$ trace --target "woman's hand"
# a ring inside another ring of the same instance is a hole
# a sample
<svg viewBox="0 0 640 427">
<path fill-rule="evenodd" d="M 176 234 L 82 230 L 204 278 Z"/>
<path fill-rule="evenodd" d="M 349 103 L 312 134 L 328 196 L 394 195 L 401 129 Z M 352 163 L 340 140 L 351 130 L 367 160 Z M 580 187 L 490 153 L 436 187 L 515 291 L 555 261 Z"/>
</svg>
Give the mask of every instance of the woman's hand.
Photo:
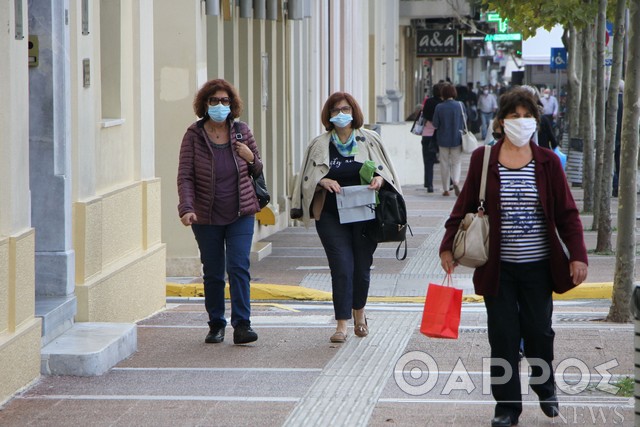
<svg viewBox="0 0 640 427">
<path fill-rule="evenodd" d="M 195 213 L 192 212 L 184 214 L 181 218 L 181 222 L 186 226 L 190 226 L 197 221 L 197 217 Z"/>
<path fill-rule="evenodd" d="M 234 147 L 236 151 L 237 154 L 248 163 L 253 163 L 255 159 L 255 157 L 253 153 L 249 147 L 245 144 L 238 141 L 234 141 Z"/>
<path fill-rule="evenodd" d="M 453 256 L 451 251 L 443 251 L 440 255 L 442 268 L 449 274 L 452 274 L 454 270 L 457 265 L 458 264 L 454 261 Z"/>
<path fill-rule="evenodd" d="M 324 178 L 319 181 L 318 185 L 323 188 L 332 193 L 340 193 L 341 189 L 340 184 L 336 181 L 332 179 L 326 178 Z"/>
<path fill-rule="evenodd" d="M 374 176 L 371 181 L 368 188 L 374 190 L 378 190 L 382 187 L 384 183 L 384 179 L 380 176 Z"/>
<path fill-rule="evenodd" d="M 573 284 L 578 285 L 582 283 L 586 279 L 588 271 L 588 266 L 584 263 L 580 261 L 574 261 L 570 263 L 570 275 L 573 279 Z"/>
</svg>

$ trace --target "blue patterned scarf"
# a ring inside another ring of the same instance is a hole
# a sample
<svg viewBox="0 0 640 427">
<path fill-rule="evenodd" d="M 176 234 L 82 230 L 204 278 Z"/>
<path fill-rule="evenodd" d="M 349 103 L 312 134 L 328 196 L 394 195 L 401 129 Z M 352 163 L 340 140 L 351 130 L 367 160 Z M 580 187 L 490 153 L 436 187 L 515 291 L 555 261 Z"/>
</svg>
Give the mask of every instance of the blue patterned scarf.
<svg viewBox="0 0 640 427">
<path fill-rule="evenodd" d="M 355 139 L 355 131 L 352 131 L 347 141 L 343 144 L 340 140 L 335 130 L 332 130 L 331 135 L 331 140 L 334 145 L 338 151 L 341 156 L 346 157 L 351 157 L 355 156 L 358 152 L 358 146 Z"/>
</svg>

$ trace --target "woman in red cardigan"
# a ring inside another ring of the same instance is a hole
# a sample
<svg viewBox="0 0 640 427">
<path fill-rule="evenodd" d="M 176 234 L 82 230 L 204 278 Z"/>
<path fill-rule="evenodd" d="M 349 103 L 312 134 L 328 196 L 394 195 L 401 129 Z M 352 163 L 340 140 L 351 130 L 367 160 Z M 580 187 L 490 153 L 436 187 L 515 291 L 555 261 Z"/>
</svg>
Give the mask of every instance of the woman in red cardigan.
<svg viewBox="0 0 640 427">
<path fill-rule="evenodd" d="M 579 212 L 570 191 L 559 158 L 550 150 L 538 147 L 531 138 L 539 122 L 540 114 L 533 96 L 526 89 L 516 88 L 503 95 L 495 120 L 499 121 L 503 137 L 491 150 L 486 187 L 485 213 L 490 217 L 489 262 L 475 270 L 473 280 L 476 293 L 484 297 L 492 362 L 491 369 L 492 391 L 496 404 L 492 427 L 517 425 L 522 406 L 518 365 L 520 339 L 524 340 L 524 351 L 532 366 L 530 383 L 534 392 L 538 395 L 542 411 L 549 417 L 558 416 L 559 409 L 552 369 L 554 332 L 552 328 L 552 292 L 563 293 L 582 283 L 587 277 L 587 255 Z M 441 266 L 450 274 L 457 265 L 452 255 L 454 236 L 464 215 L 477 210 L 484 146 L 472 153 L 468 175 L 463 188 L 445 225 L 446 231 L 440 247 Z M 562 243 L 567 247 L 568 254 L 563 250 Z"/>
</svg>

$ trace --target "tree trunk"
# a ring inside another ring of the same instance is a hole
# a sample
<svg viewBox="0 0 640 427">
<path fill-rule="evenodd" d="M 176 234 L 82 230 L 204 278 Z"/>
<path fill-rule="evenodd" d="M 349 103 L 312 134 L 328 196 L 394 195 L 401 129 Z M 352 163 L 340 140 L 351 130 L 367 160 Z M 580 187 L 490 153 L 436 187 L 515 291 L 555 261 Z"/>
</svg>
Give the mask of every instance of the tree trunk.
<svg viewBox="0 0 640 427">
<path fill-rule="evenodd" d="M 635 240 L 636 205 L 637 201 L 636 188 L 636 179 L 638 156 L 640 105 L 638 101 L 640 93 L 640 0 L 631 0 L 629 4 L 630 12 L 629 43 L 625 77 L 624 105 L 621 148 L 619 191 L 618 228 L 615 271 L 612 302 L 607 320 L 617 322 L 629 322 L 632 318 L 630 303 L 634 284 L 636 251 Z"/>
<path fill-rule="evenodd" d="M 580 106 L 581 126 L 581 137 L 583 141 L 583 162 L 582 185 L 584 195 L 583 208 L 584 212 L 590 213 L 593 212 L 594 182 L 594 155 L 593 132 L 593 108 L 592 86 L 591 82 L 592 78 L 593 49 L 592 45 L 593 37 L 593 25 L 588 25 L 583 29 L 582 60 L 583 68 L 582 90 Z"/>
<path fill-rule="evenodd" d="M 625 32 L 625 20 L 626 0 L 617 0 L 613 44 L 613 58 L 606 111 L 606 125 L 603 164 L 603 174 L 601 186 L 600 213 L 597 237 L 596 252 L 608 252 L 612 251 L 611 236 L 612 232 L 611 221 L 611 200 L 613 161 L 614 150 L 616 135 L 618 106 L 618 88 L 622 70 L 624 38 Z"/>
<path fill-rule="evenodd" d="M 571 24 L 569 36 L 569 45 L 567 48 L 569 53 L 568 68 L 568 83 L 569 87 L 567 111 L 567 117 L 569 121 L 569 138 L 580 138 L 580 114 L 579 114 L 581 95 L 581 68 L 580 64 L 582 41 L 582 33 L 578 31 Z M 562 147 L 567 151 L 569 147 Z"/>
<path fill-rule="evenodd" d="M 597 53 L 596 68 L 596 100 L 595 123 L 596 132 L 595 139 L 595 169 L 594 192 L 594 215 L 592 225 L 592 230 L 597 230 L 600 220 L 601 213 L 600 210 L 601 206 L 603 173 L 604 153 L 605 125 L 605 101 L 606 97 L 605 88 L 605 50 L 606 16 L 607 0 L 598 0 L 598 10 L 596 30 L 596 47 Z"/>
</svg>

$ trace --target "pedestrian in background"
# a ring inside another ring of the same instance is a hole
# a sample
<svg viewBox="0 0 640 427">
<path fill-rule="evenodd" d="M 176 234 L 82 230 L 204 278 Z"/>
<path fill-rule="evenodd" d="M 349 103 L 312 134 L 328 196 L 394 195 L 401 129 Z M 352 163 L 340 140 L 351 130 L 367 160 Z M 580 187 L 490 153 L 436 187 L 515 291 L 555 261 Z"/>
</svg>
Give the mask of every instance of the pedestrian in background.
<svg viewBox="0 0 640 427">
<path fill-rule="evenodd" d="M 246 344 L 257 340 L 258 336 L 251 327 L 250 316 L 250 254 L 255 220 L 254 216 L 260 209 L 251 178 L 259 176 L 263 167 L 255 140 L 247 123 L 235 120 L 242 114 L 243 103 L 235 88 L 228 82 L 222 79 L 215 79 L 205 83 L 195 96 L 193 106 L 196 117 L 202 117 L 188 128 L 183 138 L 180 150 L 177 182 L 179 199 L 178 211 L 183 225 L 191 227 L 199 248 L 203 271 L 205 306 L 209 319 L 209 332 L 205 339 L 205 343 L 220 343 L 224 341 L 226 324 L 225 311 L 225 271 L 228 276 L 231 302 L 231 324 L 234 329 L 234 344 Z"/>
<path fill-rule="evenodd" d="M 425 123 L 422 134 L 422 152 L 424 168 L 424 185 L 428 193 L 433 193 L 433 174 L 434 166 L 437 160 L 438 154 L 438 145 L 436 140 L 435 131 L 433 124 L 433 116 L 437 105 L 442 102 L 440 91 L 442 84 L 438 83 L 433 86 L 432 92 L 432 96 L 425 101 L 422 112 Z"/>
<path fill-rule="evenodd" d="M 464 105 L 460 102 L 455 100 L 457 93 L 455 87 L 450 84 L 444 84 L 440 89 L 441 97 L 444 100 L 435 107 L 433 119 L 433 125 L 436 130 L 436 138 L 439 149 L 439 159 L 443 192 L 442 196 L 449 196 L 450 181 L 453 185 L 453 189 L 456 195 L 460 194 L 459 184 L 461 172 L 461 163 L 462 143 L 461 132 L 465 127 L 464 117 L 463 113 Z"/>
<path fill-rule="evenodd" d="M 618 100 L 617 123 L 614 144 L 614 170 L 612 188 L 612 197 L 618 197 L 619 182 L 620 162 L 621 138 L 621 133 L 623 113 L 624 104 L 623 103 L 623 96 L 625 84 L 624 80 L 620 80 L 619 83 Z"/>
<path fill-rule="evenodd" d="M 376 171 L 368 186 L 371 191 L 378 190 L 384 186 L 392 189 L 401 194 L 401 188 L 395 171 L 378 134 L 363 128 L 364 120 L 362 110 L 353 96 L 345 92 L 335 92 L 326 100 L 321 113 L 321 119 L 326 131 L 311 141 L 306 150 L 301 169 L 293 189 L 290 215 L 292 219 L 301 219 L 307 227 L 314 218 L 317 232 L 326 253 L 331 273 L 333 306 L 337 323 L 336 330 L 330 338 L 330 342 L 339 343 L 345 342 L 347 338 L 348 321 L 354 317 L 354 335 L 365 338 L 369 332 L 365 311 L 370 281 L 370 272 L 377 243 L 364 234 L 368 220 L 342 224 L 339 217 L 335 193 L 340 193 L 343 187 L 361 184 L 360 170 L 366 161 L 372 161 L 376 166 Z"/>
<path fill-rule="evenodd" d="M 543 89 L 543 95 L 540 100 L 542 104 L 543 108 L 542 114 L 550 119 L 553 126 L 555 126 L 555 121 L 557 118 L 559 109 L 559 105 L 556 97 L 551 94 L 551 90 L 548 88 Z"/>
<path fill-rule="evenodd" d="M 483 141 L 486 137 L 488 128 L 491 121 L 493 119 L 498 107 L 497 99 L 495 94 L 491 93 L 488 86 L 484 86 L 481 93 L 478 97 L 478 110 L 479 110 L 482 122 L 481 127 L 481 134 Z"/>
<path fill-rule="evenodd" d="M 549 117 L 543 114 L 543 105 L 541 101 L 539 91 L 535 86 L 523 85 L 522 87 L 530 92 L 534 97 L 541 113 L 538 129 L 534 135 L 534 140 L 539 146 L 553 150 L 558 146 L 558 143 L 554 132 L 553 131 L 552 122 Z"/>
<path fill-rule="evenodd" d="M 480 132 L 480 123 L 477 105 L 478 101 L 478 96 L 474 87 L 473 82 L 467 82 L 467 89 L 468 93 L 467 98 L 468 124 L 468 129 L 474 134 Z"/>
<path fill-rule="evenodd" d="M 489 258 L 486 264 L 475 269 L 473 276 L 475 292 L 483 296 L 487 314 L 488 337 L 491 350 L 491 364 L 492 393 L 497 403 L 491 425 L 495 427 L 516 425 L 523 408 L 518 364 L 520 340 L 524 339 L 524 353 L 531 363 L 531 387 L 538 396 L 541 409 L 549 417 L 560 415 L 552 367 L 554 335 L 552 327 L 552 292 L 563 293 L 582 283 L 587 278 L 587 256 L 581 220 L 566 179 L 557 179 L 564 174 L 559 158 L 549 150 L 540 148 L 531 140 L 540 116 L 535 99 L 526 89 L 515 88 L 502 96 L 496 118 L 500 125 L 504 136 L 491 150 L 486 183 L 486 197 L 483 206 L 489 218 Z M 484 150 L 476 150 L 472 155 L 467 180 L 445 224 L 446 230 L 440 248 L 441 266 L 451 274 L 456 266 L 452 254 L 454 237 L 465 214 L 477 211 L 480 202 L 478 198 Z M 563 250 L 562 243 L 568 250 L 569 256 Z"/>
</svg>

